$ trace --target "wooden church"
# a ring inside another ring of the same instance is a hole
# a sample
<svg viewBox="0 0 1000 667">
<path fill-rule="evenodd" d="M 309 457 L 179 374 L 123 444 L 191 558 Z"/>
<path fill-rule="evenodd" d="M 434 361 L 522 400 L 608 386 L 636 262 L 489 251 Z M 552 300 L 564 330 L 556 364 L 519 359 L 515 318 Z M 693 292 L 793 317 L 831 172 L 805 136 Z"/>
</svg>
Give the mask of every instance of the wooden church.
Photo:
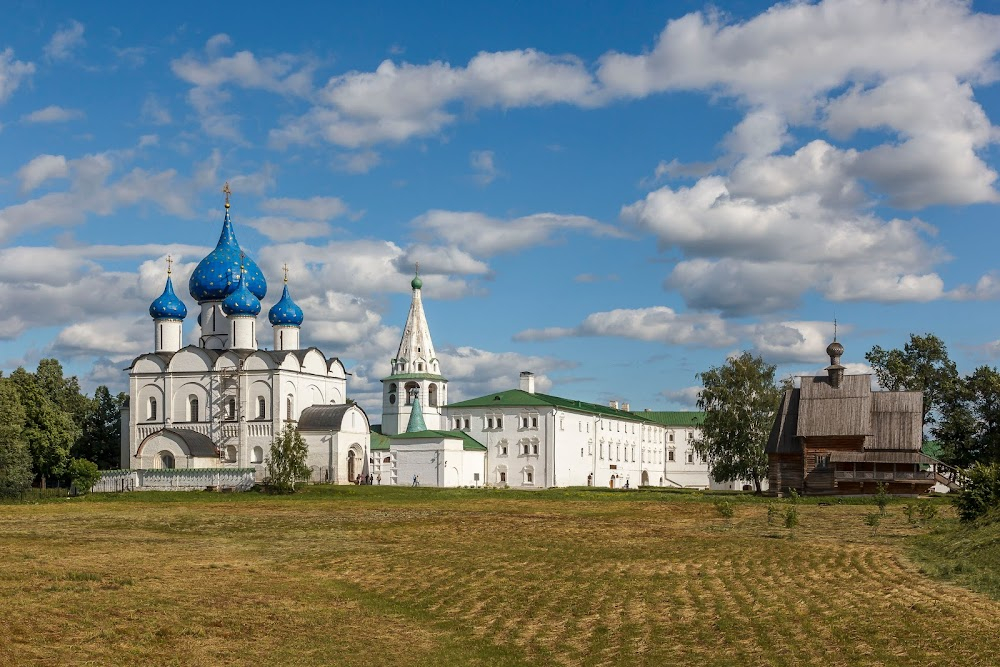
<svg viewBox="0 0 1000 667">
<path fill-rule="evenodd" d="M 938 480 L 936 461 L 922 453 L 922 391 L 872 391 L 870 374 L 845 375 L 845 367 L 839 362 L 845 348 L 835 340 L 826 348 L 831 362 L 824 376 L 800 376 L 799 387 L 784 392 L 766 448 L 769 462 L 769 488 L 776 493 L 794 489 L 801 494 L 822 495 L 858 495 L 876 493 L 878 483 L 884 483 L 892 494 L 918 494 L 927 492 Z"/>
</svg>

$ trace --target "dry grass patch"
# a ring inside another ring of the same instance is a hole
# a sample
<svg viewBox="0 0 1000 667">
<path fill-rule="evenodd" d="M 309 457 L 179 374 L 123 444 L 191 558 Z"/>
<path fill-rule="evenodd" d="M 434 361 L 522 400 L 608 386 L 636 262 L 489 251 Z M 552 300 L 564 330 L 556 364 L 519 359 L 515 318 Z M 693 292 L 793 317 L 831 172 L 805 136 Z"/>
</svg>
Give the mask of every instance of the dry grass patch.
<svg viewBox="0 0 1000 667">
<path fill-rule="evenodd" d="M 171 503 L 157 496 L 0 507 L 0 611 L 9 623 L 0 640 L 0 664 L 165 664 L 636 665 L 688 661 L 711 665 L 993 665 L 1000 628 L 1000 603 L 958 587 L 928 579 L 901 554 L 902 541 L 921 529 L 890 513 L 875 538 L 863 520 L 871 507 L 799 505 L 801 524 L 792 531 L 768 524 L 765 504 L 735 500 L 733 519 L 724 521 L 710 502 L 632 495 L 568 498 L 547 494 L 315 489 L 296 499 L 247 496 L 235 500 L 199 493 Z"/>
</svg>

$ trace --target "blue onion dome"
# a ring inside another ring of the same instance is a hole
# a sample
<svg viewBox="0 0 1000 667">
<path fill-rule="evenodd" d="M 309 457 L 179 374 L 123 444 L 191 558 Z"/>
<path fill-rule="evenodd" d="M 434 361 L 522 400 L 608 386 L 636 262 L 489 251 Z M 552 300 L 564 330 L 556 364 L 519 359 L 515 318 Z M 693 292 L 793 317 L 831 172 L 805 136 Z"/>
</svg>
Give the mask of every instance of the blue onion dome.
<svg viewBox="0 0 1000 667">
<path fill-rule="evenodd" d="M 289 294 L 287 284 L 285 284 L 281 298 L 269 311 L 269 320 L 272 325 L 277 326 L 301 326 L 304 318 L 303 311 L 292 299 Z"/>
<path fill-rule="evenodd" d="M 168 275 L 163 293 L 157 299 L 153 301 L 149 308 L 150 316 L 154 319 L 160 319 L 183 320 L 187 314 L 187 307 L 175 294 L 170 276 Z"/>
<path fill-rule="evenodd" d="M 254 293 L 249 289 L 247 281 L 240 278 L 236 284 L 236 288 L 222 301 L 222 308 L 226 315 L 233 316 L 255 316 L 259 314 L 261 310 L 261 305 L 260 301 Z"/>
<path fill-rule="evenodd" d="M 201 261 L 193 272 L 189 282 L 189 292 L 199 302 L 222 300 L 234 290 L 236 285 L 231 283 L 230 276 L 240 272 L 242 251 L 237 241 L 231 220 L 227 203 L 222 231 L 216 248 Z M 244 266 L 242 284 L 260 300 L 266 296 L 267 286 L 263 274 L 253 260 L 247 257 L 243 261 Z"/>
</svg>

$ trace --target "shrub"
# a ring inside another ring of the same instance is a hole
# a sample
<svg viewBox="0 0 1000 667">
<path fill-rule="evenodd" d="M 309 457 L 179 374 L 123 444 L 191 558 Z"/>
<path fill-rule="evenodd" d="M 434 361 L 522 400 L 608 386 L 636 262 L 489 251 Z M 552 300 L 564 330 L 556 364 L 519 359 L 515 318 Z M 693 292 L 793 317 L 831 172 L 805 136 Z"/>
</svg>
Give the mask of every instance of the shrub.
<svg viewBox="0 0 1000 667">
<path fill-rule="evenodd" d="M 800 495 L 795 488 L 789 488 L 789 498 L 791 503 L 796 504 L 800 497 Z"/>
<path fill-rule="evenodd" d="M 798 525 L 798 515 L 797 508 L 793 506 L 788 507 L 785 513 L 784 522 L 786 528 L 791 529 Z"/>
<path fill-rule="evenodd" d="M 931 520 L 936 517 L 938 509 L 936 505 L 925 502 L 918 507 L 918 514 L 922 522 L 925 522 Z"/>
<path fill-rule="evenodd" d="M 100 479 L 101 475 L 96 464 L 88 460 L 73 458 L 68 467 L 68 471 L 72 486 L 75 486 L 78 493 L 83 494 L 88 493 L 92 488 Z"/>
<path fill-rule="evenodd" d="M 915 518 L 917 510 L 916 506 L 912 503 L 907 503 L 904 507 L 904 512 L 910 524 L 915 524 L 916 522 Z"/>
<path fill-rule="evenodd" d="M 777 507 L 772 503 L 768 504 L 767 511 L 767 522 L 769 526 L 774 524 L 778 517 L 780 513 Z"/>
<path fill-rule="evenodd" d="M 865 522 L 868 526 L 872 527 L 872 535 L 875 536 L 877 532 L 882 517 L 882 513 L 871 513 L 865 516 Z"/>
<path fill-rule="evenodd" d="M 965 471 L 966 480 L 963 489 L 954 500 L 961 520 L 965 522 L 972 521 L 986 514 L 993 509 L 1000 508 L 1000 464 L 993 463 L 988 465 L 977 463 Z"/>
<path fill-rule="evenodd" d="M 887 491 L 887 485 L 880 481 L 877 485 L 877 491 L 874 497 L 874 500 L 879 509 L 879 514 L 884 517 L 886 513 L 886 507 L 888 504 L 890 497 Z"/>
<path fill-rule="evenodd" d="M 721 516 L 729 521 L 734 515 L 734 509 L 732 503 L 727 500 L 715 501 L 715 508 Z"/>
</svg>

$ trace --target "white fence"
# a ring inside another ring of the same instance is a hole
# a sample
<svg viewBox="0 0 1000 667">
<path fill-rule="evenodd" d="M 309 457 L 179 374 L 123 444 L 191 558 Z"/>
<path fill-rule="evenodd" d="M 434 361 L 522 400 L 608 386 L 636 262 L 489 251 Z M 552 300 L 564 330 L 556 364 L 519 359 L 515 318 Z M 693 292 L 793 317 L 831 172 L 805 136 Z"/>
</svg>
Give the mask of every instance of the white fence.
<svg viewBox="0 0 1000 667">
<path fill-rule="evenodd" d="M 184 491 L 212 489 L 245 491 L 251 489 L 255 482 L 255 470 L 251 468 L 197 468 L 193 469 L 137 470 L 104 471 L 98 483 L 92 488 L 92 492 L 117 492 L 141 490 L 159 490 Z"/>
</svg>

